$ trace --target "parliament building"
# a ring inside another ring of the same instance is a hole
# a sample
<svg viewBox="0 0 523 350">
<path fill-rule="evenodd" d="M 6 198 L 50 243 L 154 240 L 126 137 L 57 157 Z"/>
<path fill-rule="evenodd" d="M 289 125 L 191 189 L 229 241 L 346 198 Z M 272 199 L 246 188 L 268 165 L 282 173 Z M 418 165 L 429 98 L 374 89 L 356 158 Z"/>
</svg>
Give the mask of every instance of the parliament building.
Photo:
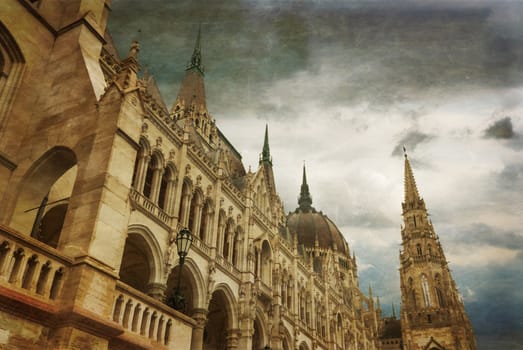
<svg viewBox="0 0 523 350">
<path fill-rule="evenodd" d="M 402 245 L 399 274 L 402 297 L 399 318 L 382 315 L 379 299 L 359 288 L 357 259 L 336 224 L 313 204 L 305 169 L 295 185 L 299 199 L 295 209 L 287 213 L 278 194 L 269 145 L 269 129 L 251 131 L 260 135 L 260 155 L 258 168 L 245 170 L 241 155 L 219 128 L 220 117 L 210 114 L 206 101 L 199 31 L 175 102 L 169 106 L 163 101 L 153 76 L 140 71 L 139 44 L 133 41 L 125 57 L 120 57 L 106 28 L 111 0 L 2 0 L 0 10 L 0 349 L 51 350 L 87 349 L 100 350 L 141 349 L 203 350 L 339 350 L 343 349 L 476 350 L 474 335 L 442 248 L 417 189 L 409 159 L 405 155 L 405 195 L 403 205 Z M 180 232 L 189 232 L 192 242 L 185 257 L 179 255 Z"/>
</svg>

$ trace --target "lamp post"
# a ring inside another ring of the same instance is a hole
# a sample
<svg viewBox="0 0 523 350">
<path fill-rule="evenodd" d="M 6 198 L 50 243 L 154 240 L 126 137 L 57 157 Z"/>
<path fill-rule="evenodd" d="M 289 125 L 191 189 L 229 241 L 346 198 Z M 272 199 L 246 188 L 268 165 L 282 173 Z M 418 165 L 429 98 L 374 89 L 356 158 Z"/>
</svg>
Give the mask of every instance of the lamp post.
<svg viewBox="0 0 523 350">
<path fill-rule="evenodd" d="M 168 301 L 168 305 L 179 311 L 184 311 L 185 307 L 185 299 L 180 292 L 182 270 L 185 258 L 187 255 L 193 240 L 193 237 L 190 231 L 186 228 L 182 228 L 178 233 L 175 240 L 177 247 L 177 251 L 179 258 L 179 266 L 177 287 L 174 294 L 170 298 Z"/>
</svg>

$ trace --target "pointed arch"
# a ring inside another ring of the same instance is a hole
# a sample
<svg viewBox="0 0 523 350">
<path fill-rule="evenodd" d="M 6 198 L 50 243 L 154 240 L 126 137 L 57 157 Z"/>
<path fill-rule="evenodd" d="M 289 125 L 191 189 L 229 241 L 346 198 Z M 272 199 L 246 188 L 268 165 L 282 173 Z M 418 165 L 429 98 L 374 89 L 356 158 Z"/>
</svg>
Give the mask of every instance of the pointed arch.
<svg viewBox="0 0 523 350">
<path fill-rule="evenodd" d="M 272 249 L 269 241 L 266 239 L 262 241 L 261 246 L 260 258 L 261 266 L 260 276 L 262 281 L 269 286 L 271 285 L 271 277 L 272 273 L 271 269 L 272 263 Z"/>
<path fill-rule="evenodd" d="M 255 313 L 255 318 L 253 322 L 253 326 L 254 332 L 252 342 L 253 345 L 252 350 L 262 349 L 264 345 L 269 343 L 269 331 L 266 326 L 269 323 L 263 312 L 260 306 L 261 305 L 257 305 Z"/>
<path fill-rule="evenodd" d="M 295 348 L 291 347 L 291 344 L 294 344 L 293 338 L 287 327 L 286 327 L 282 325 L 283 330 L 282 349 L 283 350 L 291 350 Z"/>
<path fill-rule="evenodd" d="M 421 285 L 423 296 L 424 303 L 426 308 L 428 308 L 432 306 L 432 302 L 430 292 L 430 290 L 427 277 L 425 274 L 422 274 L 421 277 Z"/>
<path fill-rule="evenodd" d="M 151 286 L 157 283 L 163 283 L 164 267 L 161 249 L 156 239 L 150 230 L 146 227 L 142 225 L 133 225 L 128 228 L 127 237 L 125 243 L 119 270 L 120 280 L 132 287 L 144 293 L 148 294 L 151 290 Z"/>
<path fill-rule="evenodd" d="M 191 257 L 186 257 L 181 274 L 181 293 L 184 297 L 186 302 L 186 308 L 183 312 L 188 315 L 192 315 L 195 309 L 203 309 L 207 307 L 207 295 L 206 284 L 200 268 L 196 262 Z M 177 287 L 178 278 L 180 271 L 180 266 L 178 264 L 169 271 L 169 275 L 166 284 L 166 298 L 167 302 L 174 293 Z"/>
<path fill-rule="evenodd" d="M 298 349 L 301 350 L 309 350 L 309 348 L 308 344 L 304 341 L 302 341 L 299 346 Z"/>
<path fill-rule="evenodd" d="M 14 38 L 4 25 L 0 20 L 0 131 L 7 121 L 7 115 L 15 98 L 16 92 L 21 82 L 25 66 L 25 58 L 19 46 Z"/>
<path fill-rule="evenodd" d="M 145 173 L 150 159 L 151 149 L 149 142 L 144 136 L 141 136 L 139 142 L 139 148 L 136 155 L 135 164 L 132 180 L 132 185 L 134 189 L 141 193 L 143 192 L 144 183 L 145 179 Z"/>
<path fill-rule="evenodd" d="M 69 148 L 61 146 L 55 146 L 47 151 L 38 159 L 33 164 L 25 174 L 17 189 L 17 195 L 13 214 L 11 218 L 10 226 L 23 233 L 30 234 L 39 239 L 41 231 L 42 218 L 50 208 L 47 203 L 58 201 L 64 203 L 68 203 L 70 197 L 76 180 L 76 168 L 73 173 L 72 178 L 60 181 L 69 170 L 76 166 L 77 160 L 75 153 Z M 55 227 L 58 226 L 60 231 L 65 218 L 65 213 L 59 216 L 60 222 L 55 222 Z M 63 197 L 65 198 L 57 198 L 57 196 Z"/>
<path fill-rule="evenodd" d="M 188 228 L 196 234 L 199 233 L 200 222 L 202 213 L 202 209 L 204 201 L 204 195 L 201 187 L 196 187 L 193 192 L 190 204 L 188 222 Z"/>
<path fill-rule="evenodd" d="M 234 329 L 238 327 L 238 321 L 237 314 L 238 316 L 237 307 L 238 304 L 234 293 L 229 285 L 225 283 L 218 283 L 214 289 L 213 294 L 217 292 L 222 292 L 228 304 L 227 307 L 227 313 L 229 318 L 229 322 L 228 327 Z"/>
<path fill-rule="evenodd" d="M 175 189 L 176 175 L 177 173 L 175 165 L 171 162 L 168 162 L 165 167 L 161 178 L 159 191 L 158 202 L 158 206 L 162 209 L 169 214 L 172 214 L 172 205 L 175 194 Z"/>
<path fill-rule="evenodd" d="M 204 201 L 202 209 L 201 220 L 200 222 L 198 235 L 201 240 L 206 243 L 209 241 L 209 232 L 211 227 L 213 227 L 213 221 L 214 207 L 212 199 L 208 197 Z"/>
<path fill-rule="evenodd" d="M 233 265 L 239 268 L 239 266 L 241 262 L 241 242 L 243 238 L 243 231 L 242 227 L 238 225 L 235 230 L 234 233 L 233 241 L 232 256 L 232 261 Z"/>
<path fill-rule="evenodd" d="M 193 185 L 191 179 L 186 176 L 183 179 L 182 183 L 181 202 L 180 202 L 178 215 L 179 223 L 183 226 L 188 226 L 188 219 L 190 206 L 190 202 L 192 197 L 192 189 Z"/>
<path fill-rule="evenodd" d="M 234 233 L 233 230 L 235 223 L 233 218 L 229 218 L 226 223 L 224 231 L 223 247 L 222 252 L 222 256 L 227 260 L 231 260 L 232 258 L 231 249 L 232 251 L 232 242 Z"/>
</svg>

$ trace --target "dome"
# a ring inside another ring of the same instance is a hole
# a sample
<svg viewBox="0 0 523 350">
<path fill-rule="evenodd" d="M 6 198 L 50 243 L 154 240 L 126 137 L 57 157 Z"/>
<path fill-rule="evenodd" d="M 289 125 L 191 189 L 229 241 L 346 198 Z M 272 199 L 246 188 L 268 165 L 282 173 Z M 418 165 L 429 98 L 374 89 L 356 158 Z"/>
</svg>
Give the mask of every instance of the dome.
<svg viewBox="0 0 523 350">
<path fill-rule="evenodd" d="M 294 213 L 290 213 L 287 217 L 287 225 L 289 232 L 292 236 L 296 235 L 298 239 L 298 244 L 302 244 L 306 248 L 314 248 L 317 239 L 320 249 L 328 249 L 335 250 L 349 256 L 349 251 L 348 244 L 339 230 L 333 222 L 325 215 L 321 212 L 316 211 L 311 205 L 312 201 L 306 179 L 305 166 L 303 169 L 303 181 L 301 186 L 301 190 L 298 202 L 299 206 Z"/>
<path fill-rule="evenodd" d="M 314 248 L 316 239 L 320 248 L 335 250 L 346 255 L 349 255 L 348 245 L 341 233 L 334 223 L 325 215 L 321 212 L 317 212 L 314 208 L 310 208 L 310 210 L 304 211 L 299 207 L 294 213 L 290 213 L 287 218 L 287 224 L 289 232 L 293 235 L 297 235 L 298 240 L 298 244 L 303 244 L 305 248 Z"/>
</svg>

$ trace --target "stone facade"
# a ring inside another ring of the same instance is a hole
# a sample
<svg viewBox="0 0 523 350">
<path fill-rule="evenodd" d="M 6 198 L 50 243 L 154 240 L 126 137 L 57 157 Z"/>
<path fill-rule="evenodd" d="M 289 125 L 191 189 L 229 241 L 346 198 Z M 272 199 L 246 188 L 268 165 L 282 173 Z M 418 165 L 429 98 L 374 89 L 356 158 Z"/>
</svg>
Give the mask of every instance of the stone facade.
<svg viewBox="0 0 523 350">
<path fill-rule="evenodd" d="M 245 170 L 239 152 L 230 144 L 207 109 L 199 33 L 176 103 L 167 108 L 151 75 L 139 75 L 139 43 L 133 42 L 125 59 L 119 57 L 105 28 L 110 10 L 109 0 L 4 0 L 0 15 L 0 190 L 0 349 L 264 349 L 301 350 L 380 349 L 381 311 L 370 290 L 368 297 L 359 288 L 356 259 L 335 223 L 313 208 L 304 170 L 299 208 L 287 217 L 275 186 L 267 129 L 257 170 Z M 181 270 L 174 239 L 183 226 L 191 230 L 194 240 Z M 186 306 L 179 312 L 168 305 L 180 279 Z M 310 230 L 308 219 L 322 224 L 326 230 Z M 415 328 L 404 336 L 414 339 Z"/>
</svg>

